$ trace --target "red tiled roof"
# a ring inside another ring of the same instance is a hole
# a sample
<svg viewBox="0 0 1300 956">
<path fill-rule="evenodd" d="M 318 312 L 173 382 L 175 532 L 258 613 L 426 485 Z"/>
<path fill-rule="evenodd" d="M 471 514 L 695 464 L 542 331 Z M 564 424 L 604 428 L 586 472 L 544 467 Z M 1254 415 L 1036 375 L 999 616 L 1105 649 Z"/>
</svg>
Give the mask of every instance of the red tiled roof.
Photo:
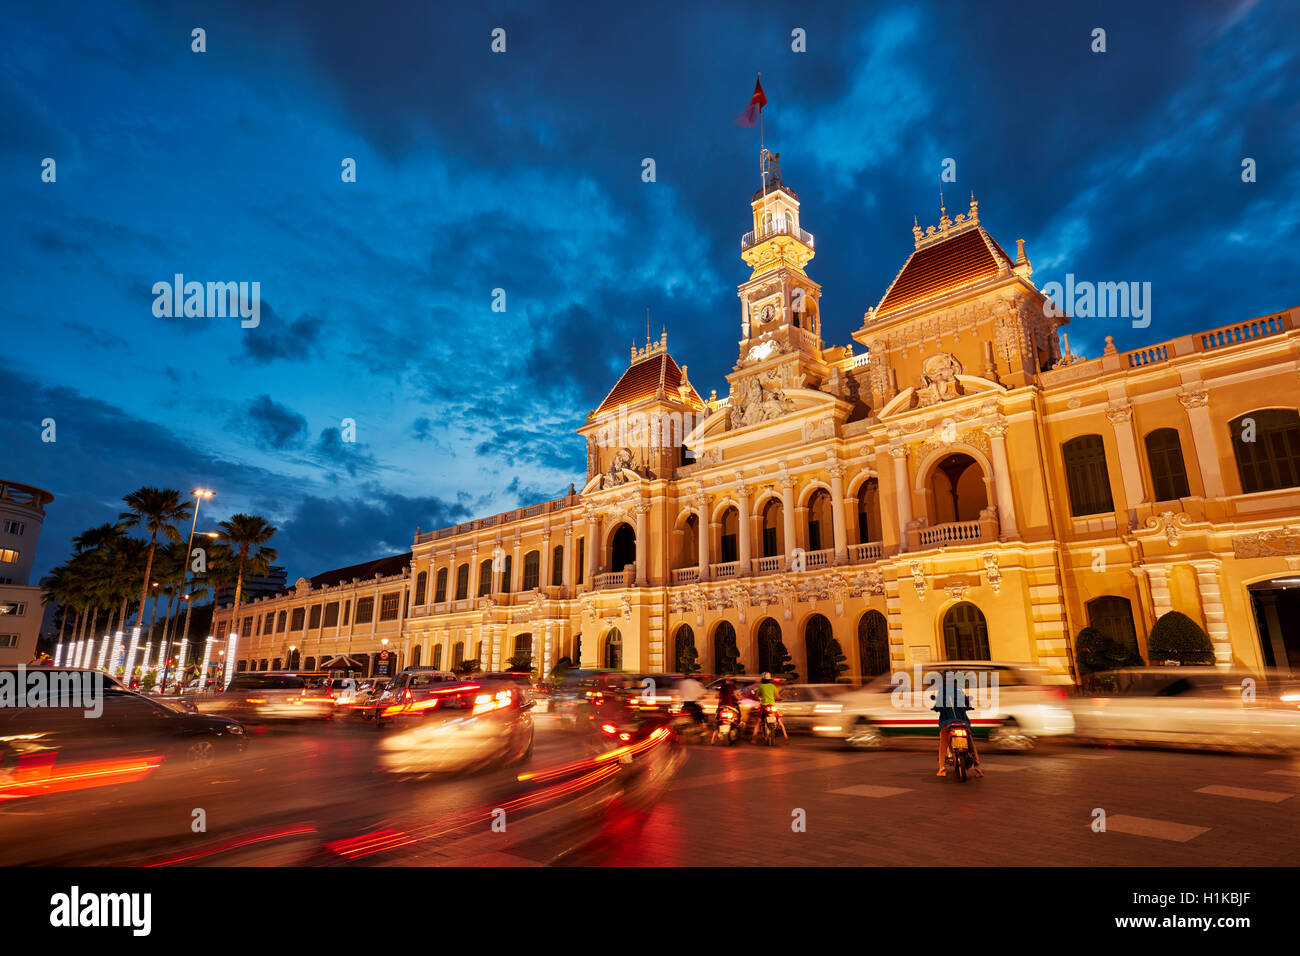
<svg viewBox="0 0 1300 956">
<path fill-rule="evenodd" d="M 678 402 L 678 387 L 682 382 L 681 369 L 666 351 L 660 351 L 629 366 L 596 410 L 597 416 L 622 405 L 631 406 L 657 396 L 662 388 L 664 397 Z M 691 385 L 688 396 L 693 396 L 696 402 L 702 401 Z"/>
<path fill-rule="evenodd" d="M 1000 270 L 999 257 L 1010 265 L 1012 260 L 982 227 L 969 229 L 941 242 L 914 251 L 888 290 L 876 311 L 877 315 L 899 311 L 927 299 L 998 275 Z"/>
<path fill-rule="evenodd" d="M 363 581 L 373 579 L 377 573 L 385 577 L 400 573 L 411 562 L 412 552 L 408 551 L 402 554 L 386 557 L 339 569 L 324 572 L 308 579 L 314 589 L 349 582 L 355 577 Z"/>
</svg>

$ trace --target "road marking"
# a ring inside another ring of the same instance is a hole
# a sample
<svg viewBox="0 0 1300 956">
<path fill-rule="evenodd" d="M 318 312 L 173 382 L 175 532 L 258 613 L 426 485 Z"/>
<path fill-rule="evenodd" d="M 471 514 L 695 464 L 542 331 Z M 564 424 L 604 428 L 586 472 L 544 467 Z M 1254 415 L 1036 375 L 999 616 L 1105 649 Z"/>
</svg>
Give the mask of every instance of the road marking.
<svg viewBox="0 0 1300 956">
<path fill-rule="evenodd" d="M 1266 772 L 1270 774 L 1300 777 L 1300 771 L 1296 770 L 1274 770 Z"/>
<path fill-rule="evenodd" d="M 1292 798 L 1295 794 L 1273 791 L 1214 785 L 1200 788 L 1195 792 L 1201 793 L 1266 802 L 1278 803 Z"/>
<path fill-rule="evenodd" d="M 1106 821 L 1107 832 L 1112 831 L 1167 840 L 1177 842 L 1187 842 L 1209 831 L 1209 827 L 1201 827 L 1127 815 L 1110 815 Z"/>
<path fill-rule="evenodd" d="M 837 789 L 829 791 L 829 793 L 880 798 L 908 792 L 913 792 L 911 788 L 892 787 L 869 785 L 857 785 L 850 787 Z"/>
</svg>

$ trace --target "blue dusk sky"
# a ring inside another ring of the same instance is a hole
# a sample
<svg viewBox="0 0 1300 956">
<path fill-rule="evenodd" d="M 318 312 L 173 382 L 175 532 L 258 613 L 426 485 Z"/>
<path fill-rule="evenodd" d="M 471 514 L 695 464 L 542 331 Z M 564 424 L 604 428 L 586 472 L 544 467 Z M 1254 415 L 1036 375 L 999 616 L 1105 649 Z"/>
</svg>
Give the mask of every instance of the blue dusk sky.
<svg viewBox="0 0 1300 956">
<path fill-rule="evenodd" d="M 4 316 L 0 474 L 55 493 L 39 547 L 37 575 L 65 558 L 72 534 L 117 516 L 122 495 L 142 485 L 215 488 L 200 528 L 242 510 L 268 517 L 291 578 L 408 549 L 413 533 L 553 497 L 584 481 L 585 449 L 574 431 L 626 367 L 630 344 L 667 326 L 670 350 L 706 396 L 738 358 L 740 249 L 758 176 L 758 132 L 733 125 L 763 71 L 766 133 L 817 243 L 810 273 L 823 287 L 823 336 L 845 344 L 911 252 L 913 215 L 935 224 L 943 161 L 955 160 L 956 182 L 944 186 L 950 215 L 963 211 L 974 189 L 984 224 L 1006 249 L 1024 237 L 1039 286 L 1065 278 L 1152 283 L 1151 327 L 1119 319 L 1078 319 L 1069 327 L 1073 351 L 1095 357 L 1109 333 L 1122 350 L 1300 305 L 1296 251 L 1300 217 L 1300 13 L 1295 3 L 594 3 L 258 2 L 240 3 L 5 3 L 0 41 L 0 183 Z M 190 281 L 260 282 L 261 325 L 245 330 L 237 318 L 155 317 L 153 285 L 180 272 Z M 206 30 L 206 53 L 191 51 L 193 28 Z M 343 158 L 356 160 L 357 182 L 342 182 Z M 43 443 L 41 421 L 55 419 L 58 440 Z M 506 30 L 506 53 L 491 52 L 492 32 Z M 792 30 L 805 30 L 807 52 L 792 52 Z M 44 158 L 56 160 L 56 182 L 41 181 Z M 1256 182 L 1242 182 L 1242 159 L 1255 160 Z M 1106 30 L 1106 52 L 1092 52 L 1094 28 Z M 642 182 L 643 159 L 656 161 L 656 182 Z M 342 420 L 356 421 L 356 442 L 342 441 Z M 506 291 L 506 312 L 491 310 L 496 288 Z"/>
</svg>

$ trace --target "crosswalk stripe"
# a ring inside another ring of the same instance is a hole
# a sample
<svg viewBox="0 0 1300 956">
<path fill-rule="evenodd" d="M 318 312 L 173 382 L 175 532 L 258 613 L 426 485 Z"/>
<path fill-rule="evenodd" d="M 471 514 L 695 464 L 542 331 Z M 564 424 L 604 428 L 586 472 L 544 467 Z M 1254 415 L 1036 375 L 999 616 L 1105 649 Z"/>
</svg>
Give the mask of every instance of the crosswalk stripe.
<svg viewBox="0 0 1300 956">
<path fill-rule="evenodd" d="M 1209 831 L 1209 827 L 1202 827 L 1129 815 L 1112 815 L 1107 818 L 1106 823 L 1107 833 L 1111 831 L 1155 838 L 1176 842 L 1187 842 Z"/>
<path fill-rule="evenodd" d="M 1296 794 L 1273 791 L 1215 785 L 1200 788 L 1195 792 L 1200 793 L 1266 802 L 1281 802 L 1292 798 Z"/>
</svg>

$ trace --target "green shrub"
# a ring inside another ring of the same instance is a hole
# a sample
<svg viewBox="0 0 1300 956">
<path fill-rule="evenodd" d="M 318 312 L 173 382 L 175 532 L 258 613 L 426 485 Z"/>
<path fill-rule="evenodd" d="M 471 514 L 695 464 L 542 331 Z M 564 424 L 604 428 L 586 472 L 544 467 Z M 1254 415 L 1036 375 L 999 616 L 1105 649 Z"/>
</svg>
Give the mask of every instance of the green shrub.
<svg viewBox="0 0 1300 956">
<path fill-rule="evenodd" d="M 1215 658 L 1212 643 L 1203 629 L 1189 617 L 1177 611 L 1169 611 L 1158 619 L 1152 629 L 1148 642 L 1148 654 L 1152 662 L 1176 661 L 1181 664 L 1214 664 Z"/>
<path fill-rule="evenodd" d="M 1090 626 L 1080 630 L 1075 643 L 1075 655 L 1077 668 L 1081 674 L 1088 674 L 1144 664 L 1140 655 L 1102 631 Z"/>
</svg>

